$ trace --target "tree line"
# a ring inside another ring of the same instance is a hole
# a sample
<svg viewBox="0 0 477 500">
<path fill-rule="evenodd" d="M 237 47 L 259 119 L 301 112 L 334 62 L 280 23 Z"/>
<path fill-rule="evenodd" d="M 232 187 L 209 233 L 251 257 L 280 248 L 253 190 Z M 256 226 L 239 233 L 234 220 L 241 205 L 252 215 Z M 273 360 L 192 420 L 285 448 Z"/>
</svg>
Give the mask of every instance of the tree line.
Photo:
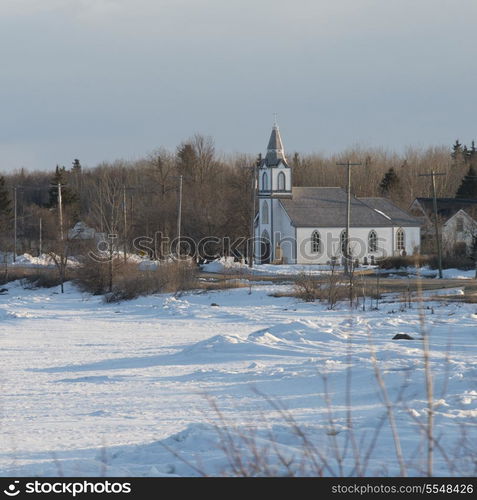
<svg viewBox="0 0 477 500">
<path fill-rule="evenodd" d="M 212 138 L 197 134 L 178 145 L 175 151 L 160 148 L 136 161 L 117 160 L 86 168 L 75 158 L 69 167 L 56 165 L 51 171 L 28 171 L 24 169 L 0 175 L 0 251 L 12 251 L 14 242 L 14 213 L 16 205 L 17 253 L 37 254 L 40 250 L 40 228 L 42 252 L 53 251 L 58 242 L 58 184 L 61 188 L 64 230 L 68 231 L 78 220 L 106 235 L 117 235 L 118 241 L 130 248 L 133 240 L 138 237 L 154 238 L 158 234 L 171 239 L 177 236 L 179 180 L 182 175 L 181 236 L 196 241 L 211 236 L 233 240 L 249 236 L 253 205 L 253 172 L 259 155 L 250 154 L 218 155 Z M 363 162 L 363 168 L 353 170 L 352 191 L 358 197 L 386 196 L 406 210 L 416 197 L 431 197 L 429 178 L 418 176 L 431 170 L 447 175 L 437 177 L 437 196 L 445 197 L 477 198 L 477 154 L 474 141 L 469 148 L 458 141 L 451 147 L 409 148 L 401 153 L 391 152 L 382 148 L 374 149 L 354 148 L 330 155 L 290 153 L 287 159 L 293 170 L 293 186 L 346 186 L 345 168 L 336 164 L 347 160 Z"/>
</svg>

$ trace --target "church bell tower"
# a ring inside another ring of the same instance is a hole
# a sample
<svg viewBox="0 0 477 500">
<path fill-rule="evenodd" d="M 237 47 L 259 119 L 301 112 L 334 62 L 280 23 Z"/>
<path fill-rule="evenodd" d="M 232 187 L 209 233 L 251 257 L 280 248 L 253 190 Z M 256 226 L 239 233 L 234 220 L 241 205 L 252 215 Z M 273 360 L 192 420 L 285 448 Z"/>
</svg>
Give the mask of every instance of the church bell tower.
<svg viewBox="0 0 477 500">
<path fill-rule="evenodd" d="M 275 229 L 274 218 L 276 218 L 277 206 L 280 198 L 291 198 L 292 194 L 292 170 L 287 162 L 279 129 L 276 123 L 272 129 L 265 157 L 262 159 L 258 168 L 258 192 L 259 206 L 258 229 L 258 236 L 261 242 L 259 253 L 261 262 L 266 263 L 273 262 L 277 256 L 280 236 L 275 234 Z"/>
</svg>

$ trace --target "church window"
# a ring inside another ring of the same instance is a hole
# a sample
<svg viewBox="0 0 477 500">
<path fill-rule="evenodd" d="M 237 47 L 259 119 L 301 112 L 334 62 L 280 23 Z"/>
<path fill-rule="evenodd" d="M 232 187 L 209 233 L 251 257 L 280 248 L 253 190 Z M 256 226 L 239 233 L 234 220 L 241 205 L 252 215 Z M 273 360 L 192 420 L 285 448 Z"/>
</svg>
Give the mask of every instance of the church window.
<svg viewBox="0 0 477 500">
<path fill-rule="evenodd" d="M 262 224 L 268 224 L 269 222 L 269 209 L 268 204 L 265 200 L 262 206 Z"/>
<path fill-rule="evenodd" d="M 281 191 L 285 191 L 285 174 L 282 172 L 281 171 L 278 175 L 278 190 Z"/>
<path fill-rule="evenodd" d="M 377 235 L 376 231 L 372 230 L 371 230 L 368 235 L 368 251 L 371 252 L 376 252 L 377 250 Z"/>
<path fill-rule="evenodd" d="M 456 223 L 456 230 L 458 233 L 462 233 L 464 230 L 464 221 L 463 217 L 458 217 Z"/>
<path fill-rule="evenodd" d="M 262 178 L 262 191 L 268 191 L 268 176 L 266 172 L 264 172 Z"/>
<path fill-rule="evenodd" d="M 405 234 L 403 229 L 401 228 L 397 230 L 396 237 L 396 249 L 400 251 L 405 250 Z"/>
<path fill-rule="evenodd" d="M 311 249 L 312 253 L 320 253 L 321 251 L 321 237 L 319 232 L 315 230 L 312 234 L 311 243 Z"/>
</svg>

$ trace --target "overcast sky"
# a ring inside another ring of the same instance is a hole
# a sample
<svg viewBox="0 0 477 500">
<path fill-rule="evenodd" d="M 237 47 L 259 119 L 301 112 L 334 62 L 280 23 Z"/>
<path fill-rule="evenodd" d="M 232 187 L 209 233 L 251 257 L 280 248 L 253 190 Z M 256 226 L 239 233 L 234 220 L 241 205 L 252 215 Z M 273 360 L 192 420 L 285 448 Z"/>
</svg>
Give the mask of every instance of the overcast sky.
<svg viewBox="0 0 477 500">
<path fill-rule="evenodd" d="M 290 151 L 332 153 L 356 145 L 402 150 L 407 146 L 451 145 L 457 138 L 468 145 L 476 135 L 476 96 L 477 1 L 471 0 L 25 0 L 0 0 L 0 85 L 1 107 L 0 130 L 0 169 L 52 169 L 57 164 L 69 166 L 75 157 L 89 167 L 105 160 L 136 159 L 161 146 L 172 149 L 196 132 L 213 136 L 219 152 L 264 152 L 276 111 L 286 150 Z"/>
</svg>

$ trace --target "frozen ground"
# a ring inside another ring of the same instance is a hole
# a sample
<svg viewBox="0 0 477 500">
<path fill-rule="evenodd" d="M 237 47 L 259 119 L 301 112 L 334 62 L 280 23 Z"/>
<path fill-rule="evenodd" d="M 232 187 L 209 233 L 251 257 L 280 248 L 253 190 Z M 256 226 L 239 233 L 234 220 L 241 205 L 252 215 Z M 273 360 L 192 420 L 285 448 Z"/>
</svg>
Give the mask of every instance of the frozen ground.
<svg viewBox="0 0 477 500">
<path fill-rule="evenodd" d="M 426 458 L 422 429 L 427 415 L 421 335 L 417 305 L 405 311 L 389 296 L 378 311 L 349 311 L 344 304 L 332 312 L 324 304 L 299 302 L 294 299 L 268 295 L 285 287 L 276 285 L 255 285 L 250 296 L 248 288 L 202 293 L 190 293 L 178 298 L 163 294 L 117 304 L 103 304 L 100 298 L 81 293 L 69 284 L 63 296 L 54 289 L 25 290 L 13 282 L 0 298 L 1 385 L 0 428 L 1 436 L 0 475 L 40 475 L 128 476 L 197 475 L 201 471 L 214 475 L 236 473 L 221 448 L 232 440 L 245 458 L 255 448 L 275 475 L 287 472 L 277 457 L 289 459 L 298 474 L 316 474 L 316 469 L 300 465 L 303 454 L 303 441 L 267 399 L 284 406 L 322 457 L 327 457 L 323 474 L 399 475 L 392 437 L 373 369 L 370 345 L 374 346 L 390 398 L 397 402 L 394 413 L 408 472 L 414 475 L 425 474 Z M 437 441 L 434 468 L 437 475 L 476 475 L 477 411 L 477 304 L 426 302 L 425 318 L 431 341 L 431 358 L 436 403 L 435 434 Z M 346 407 L 346 381 L 351 379 L 351 431 Z M 358 471 L 350 437 L 358 443 L 360 459 Z M 391 340 L 396 333 L 408 333 L 416 340 Z M 225 420 L 231 435 L 220 433 Z"/>
</svg>

